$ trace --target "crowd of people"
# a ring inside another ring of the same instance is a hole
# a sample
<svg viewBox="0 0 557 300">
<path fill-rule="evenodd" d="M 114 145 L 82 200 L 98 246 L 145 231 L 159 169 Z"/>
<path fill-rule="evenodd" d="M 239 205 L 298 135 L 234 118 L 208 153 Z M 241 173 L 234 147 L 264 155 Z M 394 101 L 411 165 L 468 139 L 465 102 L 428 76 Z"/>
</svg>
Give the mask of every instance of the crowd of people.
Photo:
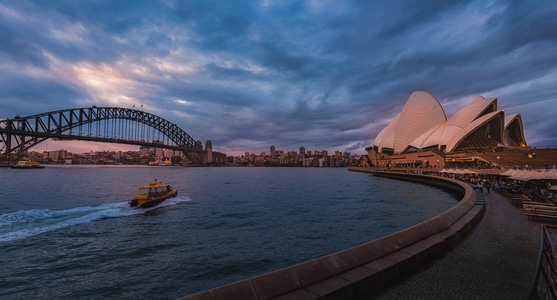
<svg viewBox="0 0 557 300">
<path fill-rule="evenodd" d="M 555 194 L 557 191 L 552 189 L 552 184 L 551 180 L 533 180 L 523 181 L 510 178 L 505 176 L 493 175 L 485 175 L 473 174 L 469 175 L 465 174 L 448 174 L 444 176 L 450 176 L 454 179 L 466 182 L 472 185 L 477 191 L 491 193 L 492 190 L 505 193 L 514 194 L 523 194 L 536 201 L 541 202 L 550 202 L 557 204 Z"/>
</svg>

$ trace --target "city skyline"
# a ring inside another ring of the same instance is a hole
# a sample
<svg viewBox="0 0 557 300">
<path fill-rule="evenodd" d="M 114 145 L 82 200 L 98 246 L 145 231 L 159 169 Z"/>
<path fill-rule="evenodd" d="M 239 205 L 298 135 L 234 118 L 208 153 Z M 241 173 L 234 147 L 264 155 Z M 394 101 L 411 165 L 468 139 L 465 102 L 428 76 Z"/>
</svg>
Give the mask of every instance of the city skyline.
<svg viewBox="0 0 557 300">
<path fill-rule="evenodd" d="M 64 142 L 73 142 L 71 141 L 57 141 L 53 144 L 54 148 L 48 148 L 48 142 L 41 147 L 45 142 L 39 144 L 28 151 L 31 152 L 38 152 L 38 153 L 54 151 L 65 151 L 77 154 L 85 154 L 93 152 L 128 152 L 126 151 L 136 152 L 140 151 L 145 146 L 117 144 L 100 142 L 79 142 L 79 148 L 70 146 L 66 148 L 62 147 L 63 148 L 57 147 L 64 144 Z M 308 148 L 302 145 L 296 149 L 284 149 L 273 145 L 269 145 L 266 150 L 255 151 L 245 150 L 243 151 L 239 150 L 234 153 L 223 153 L 228 156 L 235 156 L 233 157 L 245 156 L 246 153 L 258 155 L 264 153 L 267 155 L 272 155 L 272 148 L 275 148 L 276 153 L 284 153 L 295 152 L 302 155 L 301 150 L 303 147 L 305 153 L 325 152 L 331 155 L 337 152 L 347 152 L 353 155 L 368 155 L 365 153 L 354 153 L 347 151 L 342 151 L 338 149 L 332 151 L 325 149 L 316 149 Z M 87 144 L 95 145 L 90 148 L 86 148 Z M 218 152 L 223 152 L 215 148 L 213 151 Z M 160 147 L 160 149 L 165 149 L 164 147 Z M 106 145 L 105 149 L 102 145 Z"/>
<path fill-rule="evenodd" d="M 354 155 L 349 152 L 336 151 L 329 154 L 327 150 L 312 150 L 306 151 L 305 147 L 301 146 L 298 151 L 284 151 L 271 145 L 268 153 L 264 151 L 257 153 L 246 152 L 242 155 L 227 155 L 223 153 L 207 150 L 203 153 L 199 153 L 199 164 L 209 166 L 249 166 L 272 167 L 336 167 L 359 166 L 369 166 L 369 161 L 366 155 Z M 93 151 L 82 153 L 76 153 L 63 149 L 47 151 L 28 151 L 24 156 L 32 161 L 42 163 L 60 165 L 136 165 L 159 166 L 188 166 L 197 164 L 191 161 L 189 157 L 177 150 L 167 149 L 163 147 L 141 146 L 137 150 L 119 151 Z M 206 148 L 212 149 L 208 140 Z"/>
<path fill-rule="evenodd" d="M 557 60 L 557 3 L 547 0 L 525 1 L 463 1 L 443 3 L 432 1 L 409 3 L 405 1 L 349 3 L 334 1 L 237 1 L 233 2 L 111 1 L 50 2 L 27 0 L 8 0 L 0 3 L 0 29 L 4 33 L 0 49 L 0 119 L 31 115 L 68 108 L 107 106 L 139 109 L 160 116 L 182 128 L 196 140 L 212 140 L 216 151 L 234 154 L 248 149 L 258 153 L 274 143 L 284 149 L 295 149 L 301 145 L 311 149 L 337 150 L 363 154 L 377 135 L 397 114 L 413 91 L 426 91 L 436 96 L 449 116 L 469 104 L 475 96 L 496 97 L 507 114 L 521 112 L 527 145 L 541 148 L 557 146 L 556 68 L 553 62 Z M 98 147 L 77 141 L 63 142 L 48 141 L 37 145 L 36 149 Z"/>
</svg>

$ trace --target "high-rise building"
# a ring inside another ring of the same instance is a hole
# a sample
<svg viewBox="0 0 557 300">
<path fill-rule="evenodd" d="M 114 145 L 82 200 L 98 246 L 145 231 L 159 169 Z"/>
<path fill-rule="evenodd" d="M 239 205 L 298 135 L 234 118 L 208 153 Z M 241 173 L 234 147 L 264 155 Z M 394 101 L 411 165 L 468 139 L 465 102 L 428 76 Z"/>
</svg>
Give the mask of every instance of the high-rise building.
<svg viewBox="0 0 557 300">
<path fill-rule="evenodd" d="M 305 148 L 306 147 L 302 146 L 299 148 L 299 154 L 301 155 L 305 155 L 306 153 Z"/>
<path fill-rule="evenodd" d="M 211 140 L 207 140 L 205 145 L 206 163 L 212 163 L 213 161 L 213 157 L 212 144 Z"/>
<path fill-rule="evenodd" d="M 271 157 L 275 157 L 276 155 L 276 150 L 274 145 L 271 145 L 270 148 L 270 155 Z"/>
</svg>

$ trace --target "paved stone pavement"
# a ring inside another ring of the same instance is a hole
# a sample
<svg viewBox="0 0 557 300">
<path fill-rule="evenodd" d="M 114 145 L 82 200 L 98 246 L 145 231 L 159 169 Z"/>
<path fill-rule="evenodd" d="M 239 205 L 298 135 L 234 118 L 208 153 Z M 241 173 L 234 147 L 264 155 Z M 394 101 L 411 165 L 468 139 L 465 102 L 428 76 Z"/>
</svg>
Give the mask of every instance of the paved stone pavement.
<svg viewBox="0 0 557 300">
<path fill-rule="evenodd" d="M 535 269 L 535 265 L 539 248 L 539 238 L 540 226 L 538 222 L 528 220 L 522 209 L 513 207 L 507 199 L 492 191 L 491 193 L 485 193 L 486 209 L 482 218 L 470 234 L 450 251 L 443 256 L 435 260 L 420 270 L 400 280 L 381 293 L 369 299 L 523 299 L 527 292 Z"/>
</svg>

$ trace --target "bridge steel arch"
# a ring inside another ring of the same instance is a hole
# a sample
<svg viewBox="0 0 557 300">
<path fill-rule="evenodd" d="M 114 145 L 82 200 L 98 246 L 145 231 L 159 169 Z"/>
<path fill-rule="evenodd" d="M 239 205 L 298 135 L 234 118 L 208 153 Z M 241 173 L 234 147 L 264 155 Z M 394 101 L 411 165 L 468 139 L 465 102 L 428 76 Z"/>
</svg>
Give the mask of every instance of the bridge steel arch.
<svg viewBox="0 0 557 300">
<path fill-rule="evenodd" d="M 12 119 L 0 120 L 0 155 L 8 159 L 13 158 L 48 138 L 64 140 L 79 140 L 105 142 L 157 147 L 182 151 L 193 163 L 200 163 L 199 154 L 203 151 L 201 142 L 196 141 L 188 134 L 175 124 L 153 114 L 139 110 L 116 107 L 98 107 L 94 106 L 89 108 L 77 108 L 54 111 L 23 117 L 17 116 Z"/>
</svg>

